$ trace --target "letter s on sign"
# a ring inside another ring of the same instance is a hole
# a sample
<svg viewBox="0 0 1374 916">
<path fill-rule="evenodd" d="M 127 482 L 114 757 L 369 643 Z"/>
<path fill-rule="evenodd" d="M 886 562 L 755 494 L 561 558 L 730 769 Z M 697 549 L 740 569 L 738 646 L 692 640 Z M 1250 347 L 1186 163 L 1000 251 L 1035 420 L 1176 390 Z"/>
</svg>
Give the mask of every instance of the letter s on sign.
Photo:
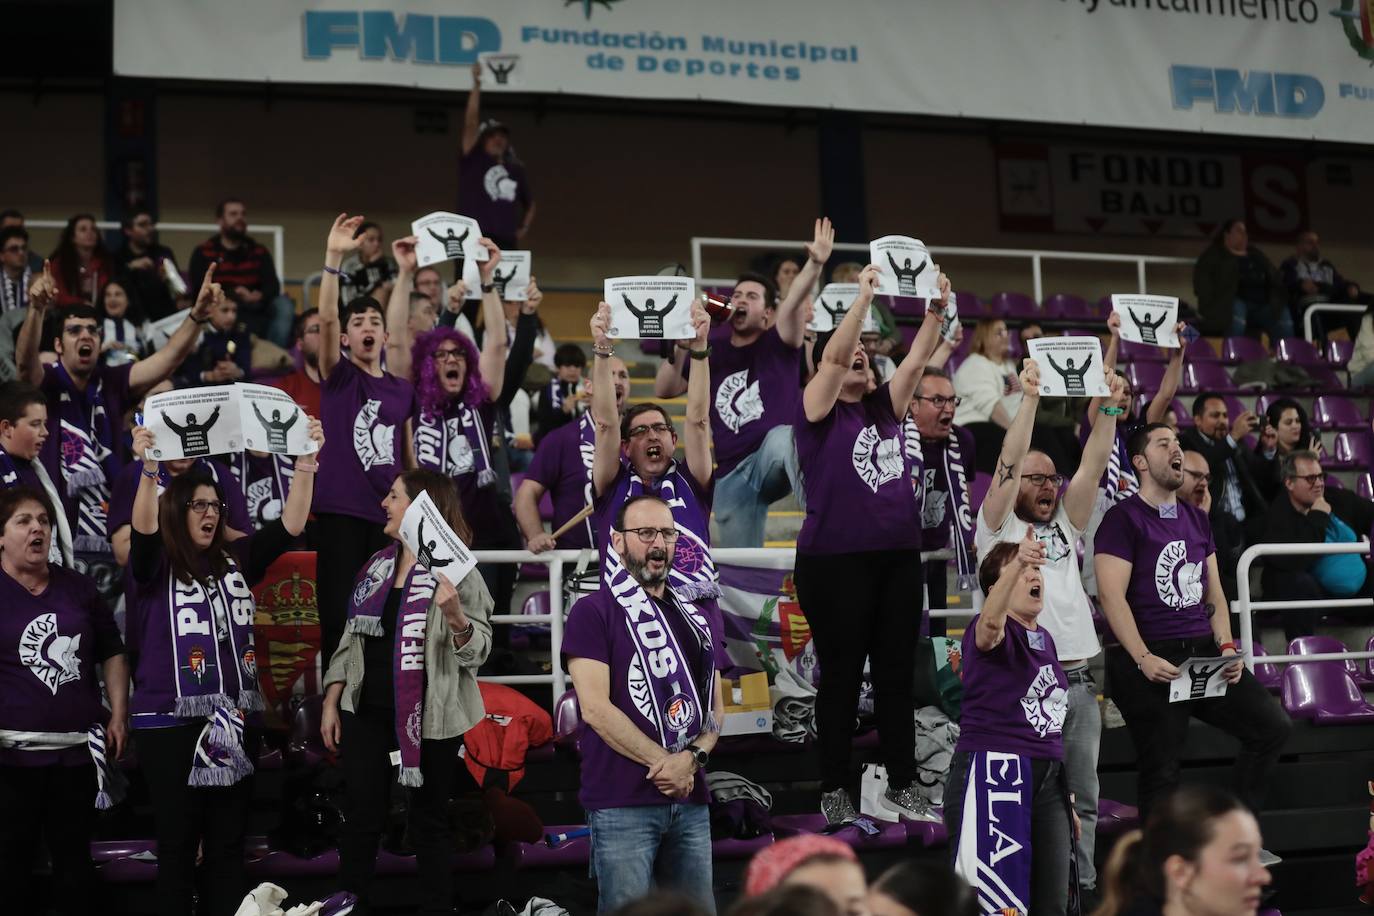
<svg viewBox="0 0 1374 916">
<path fill-rule="evenodd" d="M 1248 170 L 1247 199 L 1249 212 L 1247 217 L 1254 227 L 1271 234 L 1290 235 L 1300 230 L 1304 224 L 1305 197 L 1303 176 L 1295 167 L 1272 162 L 1254 165 Z"/>
</svg>

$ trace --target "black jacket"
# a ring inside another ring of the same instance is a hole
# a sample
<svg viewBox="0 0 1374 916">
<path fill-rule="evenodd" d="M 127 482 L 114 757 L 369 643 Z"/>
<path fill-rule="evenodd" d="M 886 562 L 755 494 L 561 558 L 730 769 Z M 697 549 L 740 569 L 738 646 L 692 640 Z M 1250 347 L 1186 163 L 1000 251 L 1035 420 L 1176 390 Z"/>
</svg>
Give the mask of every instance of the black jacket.
<svg viewBox="0 0 1374 916">
<path fill-rule="evenodd" d="M 1324 492 L 1333 513 L 1313 509 L 1304 514 L 1294 508 L 1286 492 L 1275 499 L 1269 509 L 1263 541 L 1267 543 L 1323 543 L 1332 513 L 1352 529 L 1357 537 L 1369 534 L 1374 526 L 1374 503 L 1348 490 L 1330 488 Z M 1317 558 L 1311 555 L 1276 555 L 1265 557 L 1262 584 L 1266 592 L 1271 590 L 1271 584 L 1277 577 L 1310 570 Z"/>
</svg>

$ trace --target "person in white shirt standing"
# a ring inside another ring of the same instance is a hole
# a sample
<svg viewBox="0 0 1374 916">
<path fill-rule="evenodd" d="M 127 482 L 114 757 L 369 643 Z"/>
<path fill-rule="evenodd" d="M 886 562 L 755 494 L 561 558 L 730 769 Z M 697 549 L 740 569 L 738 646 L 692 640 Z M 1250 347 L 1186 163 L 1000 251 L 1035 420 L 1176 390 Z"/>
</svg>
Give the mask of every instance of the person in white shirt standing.
<svg viewBox="0 0 1374 916">
<path fill-rule="evenodd" d="M 1097 763 L 1102 728 L 1096 685 L 1087 662 L 1101 651 L 1093 620 L 1091 605 L 1082 584 L 1076 548 L 1093 513 L 1099 481 L 1114 446 L 1116 421 L 1124 412 L 1124 379 L 1109 369 L 1105 371 L 1112 394 L 1106 400 L 1087 440 L 1078 470 L 1060 496 L 1063 480 L 1050 456 L 1029 446 L 1040 397 L 1038 365 L 1029 359 L 1018 380 L 1024 396 L 1007 431 L 991 485 L 978 516 L 974 539 L 977 556 L 984 556 L 998 542 L 1018 543 L 1026 537 L 1028 527 L 1045 547 L 1044 578 L 1044 608 L 1038 620 L 1052 635 L 1070 685 L 1068 708 L 1063 727 L 1065 772 L 1081 825 L 1078 855 L 1079 885 L 1092 896 L 1097 882 L 1093 859 L 1098 796 Z"/>
</svg>

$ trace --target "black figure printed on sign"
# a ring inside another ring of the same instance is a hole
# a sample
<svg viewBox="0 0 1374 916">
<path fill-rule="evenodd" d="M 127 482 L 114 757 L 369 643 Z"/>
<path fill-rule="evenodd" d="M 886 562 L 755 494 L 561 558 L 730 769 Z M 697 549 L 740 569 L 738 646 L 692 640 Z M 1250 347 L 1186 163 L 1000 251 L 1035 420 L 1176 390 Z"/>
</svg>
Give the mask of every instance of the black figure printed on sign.
<svg viewBox="0 0 1374 916">
<path fill-rule="evenodd" d="M 1082 366 L 1075 366 L 1075 360 L 1071 357 L 1065 358 L 1066 366 L 1059 366 L 1050 353 L 1045 353 L 1045 357 L 1050 366 L 1061 378 L 1064 383 L 1067 397 L 1087 396 L 1085 377 L 1088 370 L 1092 364 L 1092 360 L 1090 356 L 1084 358 Z"/>
<path fill-rule="evenodd" d="M 517 267 L 512 265 L 508 273 L 503 276 L 498 269 L 493 269 L 492 277 L 492 281 L 499 297 L 504 300 L 506 297 L 506 289 L 508 284 L 514 277 L 517 271 Z"/>
<path fill-rule="evenodd" d="M 672 311 L 679 299 L 676 293 L 660 311 L 656 306 L 654 299 L 650 298 L 645 301 L 644 309 L 637 308 L 627 295 L 622 294 L 626 308 L 635 316 L 638 322 L 640 338 L 662 338 L 664 333 L 664 320 L 668 313 Z"/>
<path fill-rule="evenodd" d="M 416 562 L 423 567 L 430 570 L 449 565 L 454 562 L 453 558 L 436 559 L 434 555 L 439 546 L 437 539 L 426 541 L 425 536 L 425 521 L 422 517 L 417 526 L 417 539 L 419 547 L 417 555 Z"/>
<path fill-rule="evenodd" d="M 1190 681 L 1190 692 L 1189 699 L 1195 700 L 1205 698 L 1208 683 L 1213 674 L 1225 667 L 1225 663 L 1212 666 L 1191 666 L 1188 670 Z"/>
<path fill-rule="evenodd" d="M 843 300 L 835 300 L 833 305 L 821 299 L 821 306 L 831 317 L 833 327 L 838 328 L 847 310 L 847 307 Z"/>
<path fill-rule="evenodd" d="M 454 230 L 450 225 L 445 236 L 441 236 L 431 228 L 427 230 L 432 237 L 444 245 L 446 258 L 461 258 L 463 254 L 463 244 L 471 232 L 471 227 L 466 228 L 462 236 L 455 236 Z"/>
<path fill-rule="evenodd" d="M 910 258 L 905 259 L 904 266 L 899 266 L 889 251 L 887 256 L 892 269 L 897 278 L 899 286 L 904 292 L 915 292 L 917 278 L 926 267 L 927 261 L 923 260 L 914 269 Z"/>
<path fill-rule="evenodd" d="M 294 424 L 298 418 L 300 413 L 299 409 L 293 409 L 289 420 L 282 421 L 280 409 L 273 409 L 272 418 L 268 419 L 259 409 L 258 405 L 253 403 L 253 412 L 266 431 L 268 438 L 268 451 L 285 452 L 287 448 L 287 432 Z"/>
<path fill-rule="evenodd" d="M 518 61 L 512 60 L 508 62 L 499 63 L 493 60 L 487 60 L 486 65 L 495 78 L 498 85 L 506 85 L 508 81 L 510 73 L 514 70 L 517 65 Z"/>
<path fill-rule="evenodd" d="M 187 413 L 185 425 L 179 425 L 169 417 L 165 411 L 162 412 L 163 422 L 180 438 L 184 457 L 189 458 L 206 456 L 211 454 L 208 438 L 208 432 L 218 419 L 222 408 L 216 406 L 207 420 L 202 425 L 194 413 Z"/>
<path fill-rule="evenodd" d="M 1157 330 L 1165 321 L 1168 313 L 1161 313 L 1157 319 L 1152 319 L 1150 312 L 1145 312 L 1143 317 L 1139 315 L 1132 309 L 1128 308 L 1128 313 L 1140 332 L 1142 341 L 1147 344 L 1157 344 Z"/>
</svg>

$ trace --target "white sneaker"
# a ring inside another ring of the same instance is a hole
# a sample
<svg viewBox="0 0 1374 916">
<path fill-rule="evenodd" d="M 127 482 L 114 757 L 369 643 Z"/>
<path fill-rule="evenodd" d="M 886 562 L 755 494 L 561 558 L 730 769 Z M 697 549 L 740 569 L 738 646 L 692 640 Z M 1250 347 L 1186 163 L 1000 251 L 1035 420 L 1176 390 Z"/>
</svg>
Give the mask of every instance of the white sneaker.
<svg viewBox="0 0 1374 916">
<path fill-rule="evenodd" d="M 925 798 L 916 792 L 913 786 L 909 786 L 896 790 L 890 788 L 885 791 L 883 801 L 885 806 L 907 820 L 934 823 L 942 823 L 942 816 L 935 812 Z"/>
</svg>

